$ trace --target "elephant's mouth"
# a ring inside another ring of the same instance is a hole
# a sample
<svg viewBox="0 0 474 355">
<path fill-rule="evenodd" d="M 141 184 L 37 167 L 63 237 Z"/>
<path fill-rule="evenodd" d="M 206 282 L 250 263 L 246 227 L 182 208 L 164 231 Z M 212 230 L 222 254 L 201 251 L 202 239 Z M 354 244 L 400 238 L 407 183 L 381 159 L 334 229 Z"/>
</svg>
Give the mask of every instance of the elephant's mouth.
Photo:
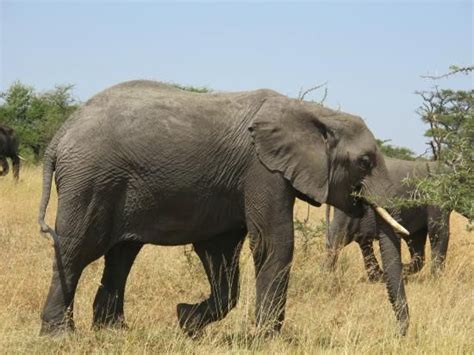
<svg viewBox="0 0 474 355">
<path fill-rule="evenodd" d="M 352 217 L 356 218 L 360 218 L 364 215 L 367 204 L 366 204 L 364 199 L 362 195 L 362 191 L 363 187 L 361 183 L 357 185 L 353 186 L 352 191 L 351 195 L 350 193 L 351 199 L 351 208 L 352 214 L 351 212 Z"/>
</svg>

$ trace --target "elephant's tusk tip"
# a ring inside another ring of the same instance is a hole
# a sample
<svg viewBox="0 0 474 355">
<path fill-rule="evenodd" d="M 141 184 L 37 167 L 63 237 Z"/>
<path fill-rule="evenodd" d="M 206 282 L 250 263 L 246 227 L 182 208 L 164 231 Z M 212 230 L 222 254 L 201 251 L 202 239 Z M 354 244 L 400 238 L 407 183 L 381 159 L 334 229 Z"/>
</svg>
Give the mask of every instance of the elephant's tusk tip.
<svg viewBox="0 0 474 355">
<path fill-rule="evenodd" d="M 407 236 L 411 235 L 410 234 L 408 230 L 406 229 L 401 225 L 383 208 L 378 206 L 374 206 L 375 210 L 380 216 L 383 219 L 398 232 Z"/>
</svg>

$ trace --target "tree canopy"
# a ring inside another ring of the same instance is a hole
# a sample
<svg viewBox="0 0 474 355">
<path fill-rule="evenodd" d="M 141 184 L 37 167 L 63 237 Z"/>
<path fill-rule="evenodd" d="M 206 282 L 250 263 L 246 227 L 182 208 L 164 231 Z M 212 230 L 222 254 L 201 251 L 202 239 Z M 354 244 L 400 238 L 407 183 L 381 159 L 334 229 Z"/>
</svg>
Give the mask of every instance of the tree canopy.
<svg viewBox="0 0 474 355">
<path fill-rule="evenodd" d="M 429 138 L 429 142 L 434 160 L 440 161 L 441 171 L 433 177 L 417 181 L 417 197 L 422 202 L 438 205 L 449 210 L 455 210 L 467 217 L 471 223 L 474 219 L 474 90 L 463 90 L 441 89 L 436 85 L 431 91 L 418 92 L 422 100 L 418 113 L 423 122 L 429 125 L 424 135 Z M 473 75 L 474 66 L 468 67 L 451 67 L 448 73 L 439 77 L 430 77 L 430 79 L 438 80 L 453 75 Z"/>
</svg>

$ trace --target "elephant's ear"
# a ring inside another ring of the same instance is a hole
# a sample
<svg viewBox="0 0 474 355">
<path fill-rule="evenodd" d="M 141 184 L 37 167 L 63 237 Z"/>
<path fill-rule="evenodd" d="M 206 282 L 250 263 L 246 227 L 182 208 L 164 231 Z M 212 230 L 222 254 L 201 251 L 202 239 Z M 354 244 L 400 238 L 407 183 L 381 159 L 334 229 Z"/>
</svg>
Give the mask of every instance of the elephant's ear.
<svg viewBox="0 0 474 355">
<path fill-rule="evenodd" d="M 257 154 L 261 162 L 271 171 L 279 172 L 289 181 L 296 190 L 312 200 L 321 203 L 325 203 L 328 195 L 329 163 L 327 142 L 328 134 L 327 128 L 312 110 L 308 110 L 307 103 L 280 97 L 278 98 L 269 98 L 257 113 L 249 129 L 253 138 Z"/>
</svg>

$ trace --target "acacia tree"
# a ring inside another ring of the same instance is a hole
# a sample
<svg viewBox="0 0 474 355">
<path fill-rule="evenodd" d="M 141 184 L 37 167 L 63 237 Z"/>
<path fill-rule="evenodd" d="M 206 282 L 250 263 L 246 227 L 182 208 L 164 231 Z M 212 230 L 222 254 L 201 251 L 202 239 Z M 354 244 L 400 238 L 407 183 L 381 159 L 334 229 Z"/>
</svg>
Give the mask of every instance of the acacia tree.
<svg viewBox="0 0 474 355">
<path fill-rule="evenodd" d="M 433 159 L 439 161 L 443 168 L 433 177 L 417 181 L 417 196 L 422 202 L 438 205 L 449 210 L 455 210 L 467 217 L 471 223 L 474 219 L 474 90 L 461 90 L 441 89 L 437 86 L 433 90 L 425 92 L 417 92 L 423 100 L 418 112 L 421 118 L 429 127 L 424 135 L 430 139 L 428 143 L 433 155 Z M 467 67 L 451 67 L 450 72 L 439 77 L 428 77 L 437 80 L 456 74 L 473 75 L 474 66 Z"/>
</svg>

